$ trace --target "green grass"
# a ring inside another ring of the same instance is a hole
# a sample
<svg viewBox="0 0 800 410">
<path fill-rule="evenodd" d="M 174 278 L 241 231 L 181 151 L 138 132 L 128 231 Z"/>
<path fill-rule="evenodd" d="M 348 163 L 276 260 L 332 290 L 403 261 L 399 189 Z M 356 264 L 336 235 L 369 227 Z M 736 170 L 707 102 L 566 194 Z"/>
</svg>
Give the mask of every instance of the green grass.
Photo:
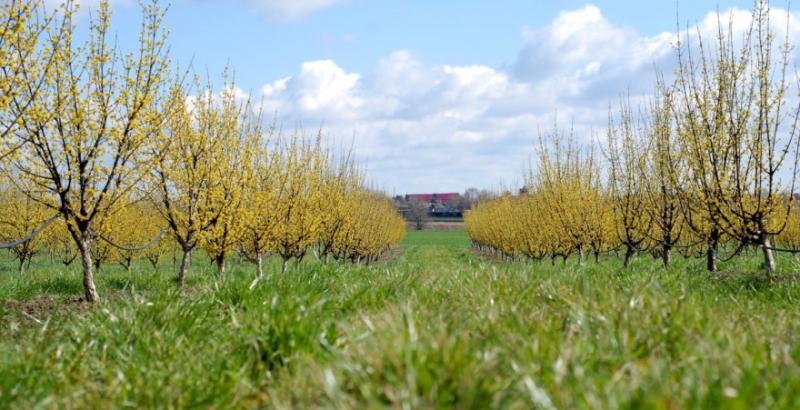
<svg viewBox="0 0 800 410">
<path fill-rule="evenodd" d="M 20 408 L 197 407 L 236 408 L 380 407 L 537 408 L 800 408 L 800 283 L 789 280 L 770 282 L 748 272 L 759 268 L 756 254 L 722 266 L 723 275 L 703 273 L 701 260 L 678 260 L 667 273 L 649 256 L 639 256 L 627 271 L 614 256 L 580 267 L 571 259 L 566 265 L 532 262 L 501 263 L 477 259 L 469 252 L 463 232 L 410 231 L 399 259 L 367 266 L 311 262 L 283 275 L 274 272 L 255 285 L 251 265 L 234 264 L 225 282 L 216 281 L 206 263 L 195 267 L 183 292 L 174 290 L 169 273 L 151 273 L 143 263 L 131 274 L 110 267 L 97 275 L 103 301 L 93 308 L 72 301 L 81 294 L 78 272 L 39 261 L 23 276 L 6 267 L 0 274 L 0 407 Z M 788 257 L 780 260 L 781 269 L 797 271 L 797 261 Z M 35 302 L 42 305 L 23 315 Z"/>
<path fill-rule="evenodd" d="M 465 248 L 469 246 L 469 238 L 464 230 L 409 230 L 401 244 L 407 247 L 412 246 L 439 246 L 461 248 Z"/>
</svg>

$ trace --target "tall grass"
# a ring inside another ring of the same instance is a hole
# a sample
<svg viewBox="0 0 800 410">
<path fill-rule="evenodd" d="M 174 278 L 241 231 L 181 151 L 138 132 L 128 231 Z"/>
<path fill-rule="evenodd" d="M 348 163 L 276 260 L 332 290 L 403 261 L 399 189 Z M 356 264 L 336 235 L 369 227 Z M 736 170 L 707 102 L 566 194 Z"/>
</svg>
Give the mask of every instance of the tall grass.
<svg viewBox="0 0 800 410">
<path fill-rule="evenodd" d="M 581 266 L 520 261 L 505 263 L 481 260 L 470 254 L 463 238 L 448 232 L 411 233 L 399 259 L 367 266 L 308 262 L 282 275 L 275 264 L 266 278 L 254 284 L 253 267 L 237 263 L 224 283 L 216 280 L 211 270 L 198 265 L 183 292 L 175 289 L 167 265 L 157 274 L 142 264 L 131 273 L 109 267 L 97 277 L 104 301 L 90 309 L 75 301 L 81 293 L 78 273 L 39 261 L 23 276 L 7 268 L 0 277 L 0 406 L 13 408 L 175 407 L 291 407 L 630 408 L 720 407 L 729 408 L 800 408 L 800 285 L 794 280 L 768 281 L 748 272 L 757 270 L 757 256 L 742 258 L 713 276 L 702 271 L 702 261 L 679 260 L 665 273 L 657 261 L 641 255 L 627 271 L 614 256 Z M 786 258 L 778 265 L 793 270 L 794 259 Z"/>
</svg>

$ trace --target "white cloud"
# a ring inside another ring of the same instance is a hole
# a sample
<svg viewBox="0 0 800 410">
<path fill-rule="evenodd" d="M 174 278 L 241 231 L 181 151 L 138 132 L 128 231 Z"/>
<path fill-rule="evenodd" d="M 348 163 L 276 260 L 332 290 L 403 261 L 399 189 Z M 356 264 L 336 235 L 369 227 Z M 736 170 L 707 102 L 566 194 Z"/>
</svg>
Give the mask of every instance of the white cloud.
<svg viewBox="0 0 800 410">
<path fill-rule="evenodd" d="M 266 112 L 276 112 L 286 125 L 300 120 L 311 129 L 322 123 L 328 135 L 346 138 L 355 133 L 356 154 L 369 164 L 370 173 L 385 189 L 429 189 L 440 188 L 461 189 L 465 180 L 481 184 L 500 180 L 502 176 L 518 173 L 536 125 L 551 114 L 545 110 L 542 119 L 522 109 L 507 115 L 503 106 L 510 97 L 520 101 L 530 98 L 528 85 L 515 81 L 506 73 L 487 66 L 426 65 L 407 51 L 398 51 L 380 61 L 373 72 L 363 75 L 350 72 L 329 60 L 312 61 L 302 64 L 297 74 L 265 85 L 262 90 Z M 502 115 L 491 114 L 492 109 Z"/>
<path fill-rule="evenodd" d="M 266 110 L 281 113 L 291 113 L 304 120 L 315 120 L 320 121 L 328 119 L 339 121 L 347 119 L 351 120 L 360 116 L 364 100 L 359 94 L 358 86 L 360 81 L 360 75 L 346 72 L 331 60 L 319 60 L 303 63 L 300 68 L 300 72 L 296 76 L 284 78 L 262 87 L 262 91 Z"/>
<path fill-rule="evenodd" d="M 553 92 L 552 87 L 557 87 L 567 96 L 583 99 L 587 97 L 614 97 L 629 87 L 636 87 L 635 91 L 642 91 L 641 86 L 649 87 L 654 65 L 662 66 L 673 57 L 671 46 L 675 39 L 674 34 L 664 33 L 653 36 L 641 36 L 632 29 L 615 26 L 607 20 L 596 6 L 588 5 L 580 9 L 563 12 L 548 26 L 535 29 L 527 28 L 522 31 L 525 42 L 510 70 L 522 81 L 537 82 L 544 78 L 548 79 L 548 92 Z"/>
<path fill-rule="evenodd" d="M 606 124 L 609 104 L 615 105 L 622 94 L 629 93 L 635 98 L 652 90 L 656 67 L 668 75 L 673 67 L 675 32 L 647 36 L 609 22 L 597 7 L 587 6 L 578 10 L 563 12 L 547 26 L 523 30 L 523 45 L 515 60 L 508 67 L 496 68 L 485 65 L 431 65 L 419 60 L 408 50 L 395 51 L 378 62 L 373 70 L 363 73 L 351 72 L 330 59 L 303 63 L 296 74 L 266 84 L 261 90 L 267 112 L 276 112 L 284 124 L 303 123 L 310 129 L 322 124 L 327 134 L 344 140 L 355 134 L 356 155 L 368 164 L 370 175 L 387 191 L 461 190 L 470 185 L 495 186 L 500 182 L 511 184 L 520 182 L 523 169 L 536 144 L 538 131 L 551 129 L 556 112 L 563 127 L 572 125 L 585 141 L 591 139 L 592 130 L 601 132 Z M 737 27 L 748 21 L 747 12 L 731 9 L 721 17 L 724 22 L 731 15 Z M 709 15 L 698 24 L 699 31 L 712 35 L 717 16 Z M 800 22 L 793 14 L 791 38 L 800 40 Z M 783 10 L 775 10 L 776 28 L 785 22 L 787 16 Z"/>
</svg>

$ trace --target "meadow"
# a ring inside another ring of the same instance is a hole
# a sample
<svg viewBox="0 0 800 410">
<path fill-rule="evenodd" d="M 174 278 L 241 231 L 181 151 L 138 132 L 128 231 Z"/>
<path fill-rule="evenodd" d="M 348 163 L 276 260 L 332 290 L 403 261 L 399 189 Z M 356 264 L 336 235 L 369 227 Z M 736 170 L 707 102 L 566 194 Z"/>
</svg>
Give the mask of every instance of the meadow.
<svg viewBox="0 0 800 410">
<path fill-rule="evenodd" d="M 80 267 L 65 269 L 39 256 L 25 274 L 17 273 L 15 263 L 3 253 L 0 292 L 0 407 L 17 408 L 207 407 L 220 408 L 378 408 L 786 408 L 800 408 L 800 283 L 787 274 L 767 281 L 759 270 L 758 254 L 741 256 L 715 273 L 705 272 L 702 260 L 676 258 L 668 272 L 648 255 L 638 255 L 626 269 L 618 256 L 607 256 L 579 267 L 576 258 L 551 266 L 550 261 L 490 261 L 473 255 L 464 231 L 409 231 L 396 258 L 367 265 L 309 260 L 280 274 L 278 260 L 266 263 L 264 280 L 254 282 L 254 266 L 233 260 L 224 281 L 218 280 L 213 265 L 198 254 L 182 291 L 177 289 L 169 260 L 156 272 L 141 262 L 130 273 L 112 264 L 101 268 L 96 281 L 104 299 L 93 305 L 78 301 L 82 295 Z M 789 273 L 800 270 L 799 260 L 782 256 L 778 266 Z"/>
</svg>

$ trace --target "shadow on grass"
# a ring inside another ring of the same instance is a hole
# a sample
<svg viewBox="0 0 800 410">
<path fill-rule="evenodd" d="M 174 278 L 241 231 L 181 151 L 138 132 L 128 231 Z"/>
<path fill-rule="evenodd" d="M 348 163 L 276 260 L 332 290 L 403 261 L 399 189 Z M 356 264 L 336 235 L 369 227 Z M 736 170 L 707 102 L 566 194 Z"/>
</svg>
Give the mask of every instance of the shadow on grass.
<svg viewBox="0 0 800 410">
<path fill-rule="evenodd" d="M 61 275 L 49 277 L 38 282 L 38 290 L 34 293 L 46 294 L 81 295 L 83 294 L 83 286 L 82 281 L 78 277 L 70 275 Z"/>
<path fill-rule="evenodd" d="M 781 294 L 794 284 L 800 282 L 800 274 L 792 273 L 776 273 L 768 275 L 761 271 L 757 271 L 734 269 L 728 269 L 713 273 L 708 273 L 706 277 L 708 278 L 721 289 L 733 294 L 748 293 L 754 293 L 768 295 Z"/>
</svg>

